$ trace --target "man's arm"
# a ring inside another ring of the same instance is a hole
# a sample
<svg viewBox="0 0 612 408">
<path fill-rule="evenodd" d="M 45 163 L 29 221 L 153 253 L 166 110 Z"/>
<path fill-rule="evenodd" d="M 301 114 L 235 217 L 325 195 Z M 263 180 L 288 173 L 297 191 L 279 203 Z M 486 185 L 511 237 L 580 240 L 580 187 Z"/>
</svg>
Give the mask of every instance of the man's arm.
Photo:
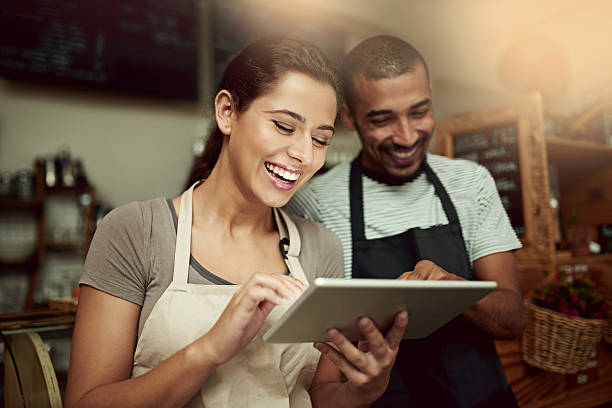
<svg viewBox="0 0 612 408">
<path fill-rule="evenodd" d="M 526 316 L 513 254 L 509 252 L 500 252 L 480 258 L 474 261 L 473 268 L 476 279 L 496 281 L 499 287 L 493 292 L 486 296 L 464 312 L 465 317 L 496 339 L 508 339 L 520 336 L 526 324 Z"/>
<path fill-rule="evenodd" d="M 496 281 L 498 285 L 496 290 L 483 298 L 465 311 L 462 315 L 495 339 L 508 339 L 520 336 L 526 324 L 526 317 L 514 257 L 511 252 L 500 252 L 482 257 L 474 261 L 473 268 L 476 280 L 483 280 Z M 464 280 L 464 278 L 446 271 L 432 262 L 425 260 L 417 263 L 413 271 L 405 272 L 398 279 L 433 280 Z"/>
</svg>

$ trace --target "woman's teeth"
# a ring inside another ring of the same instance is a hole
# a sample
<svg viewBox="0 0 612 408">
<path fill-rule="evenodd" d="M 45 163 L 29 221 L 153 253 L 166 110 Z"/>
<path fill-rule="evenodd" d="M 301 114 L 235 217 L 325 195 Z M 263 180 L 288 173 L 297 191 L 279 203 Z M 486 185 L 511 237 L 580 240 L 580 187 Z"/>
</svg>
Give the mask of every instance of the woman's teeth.
<svg viewBox="0 0 612 408">
<path fill-rule="evenodd" d="M 265 165 L 268 171 L 273 174 L 278 178 L 285 182 L 292 182 L 298 179 L 300 175 L 299 173 L 295 173 L 285 169 L 283 169 L 269 163 L 266 163 Z"/>
</svg>

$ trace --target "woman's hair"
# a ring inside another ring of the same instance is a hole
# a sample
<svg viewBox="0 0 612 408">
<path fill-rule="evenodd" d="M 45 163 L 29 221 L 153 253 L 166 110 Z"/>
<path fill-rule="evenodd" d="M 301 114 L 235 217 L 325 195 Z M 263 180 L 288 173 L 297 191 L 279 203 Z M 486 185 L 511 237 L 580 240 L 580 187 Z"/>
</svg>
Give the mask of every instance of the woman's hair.
<svg viewBox="0 0 612 408">
<path fill-rule="evenodd" d="M 272 91 L 284 75 L 290 72 L 297 72 L 305 74 L 318 81 L 331 85 L 335 89 L 337 100 L 337 113 L 341 104 L 341 92 L 335 66 L 330 60 L 317 46 L 302 40 L 284 37 L 267 37 L 252 43 L 229 62 L 217 91 L 226 90 L 231 94 L 236 111 L 243 112 L 248 109 L 252 101 Z M 188 182 L 188 186 L 209 176 L 219 157 L 224 137 L 213 120 L 210 133 L 203 152 L 194 165 Z"/>
</svg>

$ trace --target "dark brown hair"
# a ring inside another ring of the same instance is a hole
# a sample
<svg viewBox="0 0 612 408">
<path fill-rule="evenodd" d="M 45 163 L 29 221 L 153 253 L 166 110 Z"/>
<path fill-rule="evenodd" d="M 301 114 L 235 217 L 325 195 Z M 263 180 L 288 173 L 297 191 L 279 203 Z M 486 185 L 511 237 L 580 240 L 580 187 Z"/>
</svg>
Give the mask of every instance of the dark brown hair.
<svg viewBox="0 0 612 408">
<path fill-rule="evenodd" d="M 240 113 L 246 111 L 253 100 L 270 92 L 284 75 L 290 72 L 298 72 L 306 74 L 314 79 L 332 86 L 336 92 L 338 109 L 341 104 L 341 91 L 335 67 L 329 58 L 316 46 L 305 41 L 286 37 L 267 37 L 252 43 L 229 62 L 217 91 L 226 90 L 231 94 L 236 110 Z M 210 174 L 218 159 L 222 146 L 224 137 L 213 119 L 209 136 L 202 154 L 195 164 L 188 182 L 188 186 L 199 180 L 207 178 Z"/>
<path fill-rule="evenodd" d="M 342 87 L 346 103 L 350 105 L 354 100 L 353 79 L 358 75 L 362 74 L 368 79 L 394 78 L 407 72 L 413 72 L 419 64 L 424 67 L 429 81 L 429 73 L 423 56 L 410 44 L 399 38 L 386 35 L 381 35 L 364 40 L 356 46 L 345 56 L 340 69 Z"/>
</svg>

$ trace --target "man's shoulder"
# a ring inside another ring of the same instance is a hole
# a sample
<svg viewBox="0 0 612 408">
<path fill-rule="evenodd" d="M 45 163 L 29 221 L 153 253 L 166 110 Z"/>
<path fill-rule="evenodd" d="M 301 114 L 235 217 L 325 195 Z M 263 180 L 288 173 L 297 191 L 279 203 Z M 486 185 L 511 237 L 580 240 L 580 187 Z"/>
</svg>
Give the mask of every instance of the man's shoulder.
<svg viewBox="0 0 612 408">
<path fill-rule="evenodd" d="M 324 173 L 316 176 L 312 178 L 309 184 L 314 187 L 322 187 L 330 185 L 338 185 L 347 184 L 350 171 L 350 163 L 341 163 L 331 168 Z"/>
<path fill-rule="evenodd" d="M 456 183 L 456 182 L 473 183 L 475 178 L 481 177 L 486 173 L 486 169 L 478 163 L 469 160 L 457 158 L 451 158 L 428 153 L 427 158 L 427 162 L 439 178 L 444 182 L 444 181 Z"/>
<path fill-rule="evenodd" d="M 338 193 L 348 188 L 350 165 L 350 163 L 344 163 L 335 166 L 323 173 L 314 177 L 306 184 L 296 191 L 295 195 L 300 197 L 313 196 L 328 196 L 334 193 Z"/>
<path fill-rule="evenodd" d="M 293 213 L 286 211 L 285 212 L 291 219 L 296 226 L 300 234 L 302 240 L 313 240 L 319 242 L 330 242 L 328 241 L 337 239 L 335 234 L 328 228 L 322 224 Z"/>
</svg>

